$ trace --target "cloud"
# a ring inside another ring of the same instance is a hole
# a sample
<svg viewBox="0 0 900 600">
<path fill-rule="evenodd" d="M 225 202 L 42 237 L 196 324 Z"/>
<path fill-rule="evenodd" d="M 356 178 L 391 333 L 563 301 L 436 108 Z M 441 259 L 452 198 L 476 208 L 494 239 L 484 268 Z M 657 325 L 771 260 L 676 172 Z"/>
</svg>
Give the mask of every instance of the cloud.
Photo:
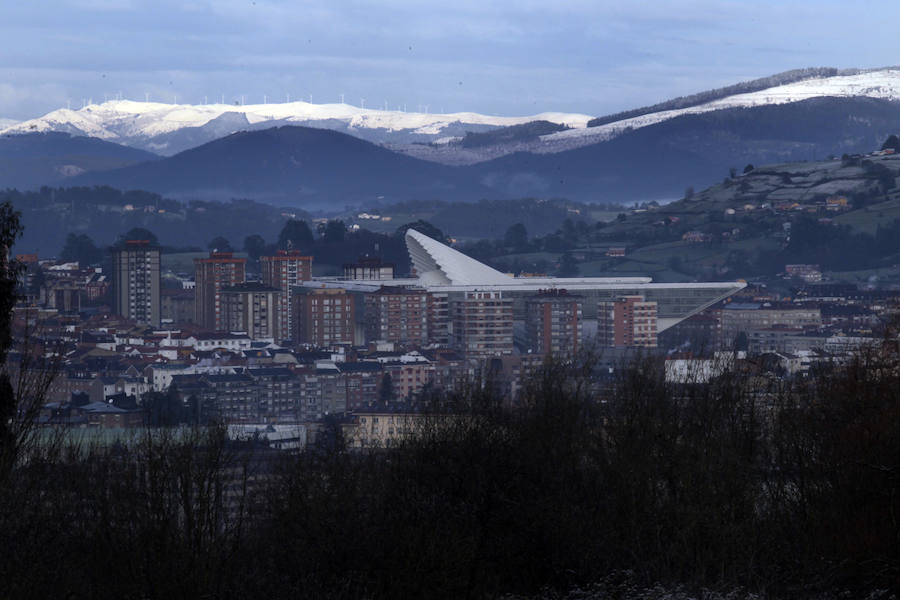
<svg viewBox="0 0 900 600">
<path fill-rule="evenodd" d="M 456 1 L 448 4 L 405 0 L 44 0 L 6 6 L 0 29 L 5 51 L 0 55 L 1 117 L 28 118 L 77 99 L 121 92 L 141 100 L 145 94 L 198 101 L 207 96 L 267 95 L 275 97 L 307 95 L 332 100 L 342 91 L 349 97 L 381 98 L 396 103 L 443 105 L 447 109 L 505 113 L 556 110 L 602 114 L 802 66 L 874 66 L 891 62 L 885 46 L 900 10 L 892 4 L 855 12 L 848 20 L 846 3 L 761 0 L 675 0 L 653 3 L 625 3 L 618 0 L 519 0 L 515 2 Z"/>
</svg>

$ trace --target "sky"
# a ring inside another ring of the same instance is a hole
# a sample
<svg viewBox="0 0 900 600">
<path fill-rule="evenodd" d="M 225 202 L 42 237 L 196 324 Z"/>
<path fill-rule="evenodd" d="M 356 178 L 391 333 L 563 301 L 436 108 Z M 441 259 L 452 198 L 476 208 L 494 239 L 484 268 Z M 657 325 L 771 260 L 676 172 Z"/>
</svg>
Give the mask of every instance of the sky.
<svg viewBox="0 0 900 600">
<path fill-rule="evenodd" d="M 185 103 L 244 100 L 246 104 L 301 99 L 322 103 L 345 101 L 350 104 L 438 112 L 471 111 L 508 116 L 554 111 L 603 115 L 795 68 L 816 66 L 877 67 L 900 63 L 895 44 L 900 4 L 890 2 L 658 0 L 654 2 L 590 0 L 455 0 L 439 3 L 426 0 L 43 0 L 0 3 L 0 118 L 23 120 L 63 107 L 115 98 Z"/>
</svg>

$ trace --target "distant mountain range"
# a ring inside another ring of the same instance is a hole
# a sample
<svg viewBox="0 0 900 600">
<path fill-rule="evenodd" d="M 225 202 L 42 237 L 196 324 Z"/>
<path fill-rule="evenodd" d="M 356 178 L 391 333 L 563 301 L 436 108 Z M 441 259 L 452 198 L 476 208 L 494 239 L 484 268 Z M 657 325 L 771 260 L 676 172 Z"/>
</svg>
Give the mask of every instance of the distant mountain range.
<svg viewBox="0 0 900 600">
<path fill-rule="evenodd" d="M 468 200 L 520 197 L 564 197 L 579 201 L 623 202 L 680 198 L 687 186 L 704 187 L 724 178 L 731 167 L 820 158 L 875 149 L 890 134 L 900 131 L 900 68 L 871 70 L 812 69 L 793 71 L 606 117 L 553 113 L 524 117 L 490 117 L 469 112 L 447 115 L 366 109 L 345 105 L 315 105 L 303 102 L 246 106 L 207 105 L 194 106 L 115 101 L 76 110 L 61 110 L 2 130 L 0 153 L 0 186 L 32 187 L 50 183 L 113 185 L 124 189 L 139 188 L 180 197 L 227 198 L 237 196 L 307 207 L 326 204 L 423 199 Z M 169 157 L 163 159 L 124 145 L 151 148 Z M 98 139 L 40 132 L 66 132 Z M 28 155 L 17 149 L 24 144 L 30 148 Z"/>
<path fill-rule="evenodd" d="M 115 100 L 96 105 L 92 104 L 78 110 L 60 109 L 38 118 L 25 121 L 0 130 L 0 135 L 36 133 L 54 131 L 98 138 L 146 150 L 163 155 L 171 155 L 238 131 L 270 128 L 281 125 L 296 125 L 336 130 L 378 143 L 428 143 L 445 137 L 462 136 L 471 131 L 483 131 L 540 120 L 576 127 L 585 127 L 591 116 L 582 114 L 546 113 L 523 117 L 488 116 L 470 112 L 439 114 L 361 108 L 346 104 L 313 104 L 301 101 L 286 103 L 247 105 L 210 104 L 204 105 L 183 105 Z"/>
</svg>

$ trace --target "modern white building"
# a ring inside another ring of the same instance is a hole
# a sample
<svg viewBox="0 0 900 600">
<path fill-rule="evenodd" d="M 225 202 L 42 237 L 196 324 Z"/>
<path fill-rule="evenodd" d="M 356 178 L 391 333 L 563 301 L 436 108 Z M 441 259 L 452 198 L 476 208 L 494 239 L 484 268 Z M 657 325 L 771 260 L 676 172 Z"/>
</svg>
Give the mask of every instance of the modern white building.
<svg viewBox="0 0 900 600">
<path fill-rule="evenodd" d="M 464 299 L 469 292 L 502 292 L 502 297 L 513 299 L 513 319 L 519 323 L 525 323 L 526 299 L 543 290 L 564 289 L 583 298 L 584 319 L 596 321 L 598 301 L 613 302 L 626 296 L 642 296 L 648 302 L 657 302 L 657 334 L 744 288 L 745 282 L 655 283 L 648 277 L 584 277 L 566 278 L 544 277 L 514 277 L 496 270 L 411 228 L 406 234 L 405 240 L 413 267 L 413 277 L 378 281 L 347 280 L 339 278 L 320 278 L 303 283 L 303 287 L 338 287 L 361 293 L 378 291 L 382 286 L 398 286 L 422 289 L 435 294 L 445 294 L 450 302 Z"/>
</svg>

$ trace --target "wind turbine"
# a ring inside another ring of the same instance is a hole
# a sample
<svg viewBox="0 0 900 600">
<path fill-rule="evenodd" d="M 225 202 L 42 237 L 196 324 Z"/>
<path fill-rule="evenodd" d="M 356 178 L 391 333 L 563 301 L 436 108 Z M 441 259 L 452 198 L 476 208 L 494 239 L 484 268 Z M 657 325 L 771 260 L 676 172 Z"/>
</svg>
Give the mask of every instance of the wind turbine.
<svg viewBox="0 0 900 600">
<path fill-rule="evenodd" d="M 365 98 L 361 98 L 360 100 L 361 104 L 361 108 L 364 109 L 365 109 Z"/>
<path fill-rule="evenodd" d="M 145 92 L 145 102 L 149 102 L 149 96 L 150 96 L 149 92 Z"/>
<path fill-rule="evenodd" d="M 264 105 L 267 104 L 267 96 L 268 95 L 264 94 Z"/>
<path fill-rule="evenodd" d="M 344 94 L 342 93 L 340 94 L 341 104 L 344 104 Z"/>
</svg>

